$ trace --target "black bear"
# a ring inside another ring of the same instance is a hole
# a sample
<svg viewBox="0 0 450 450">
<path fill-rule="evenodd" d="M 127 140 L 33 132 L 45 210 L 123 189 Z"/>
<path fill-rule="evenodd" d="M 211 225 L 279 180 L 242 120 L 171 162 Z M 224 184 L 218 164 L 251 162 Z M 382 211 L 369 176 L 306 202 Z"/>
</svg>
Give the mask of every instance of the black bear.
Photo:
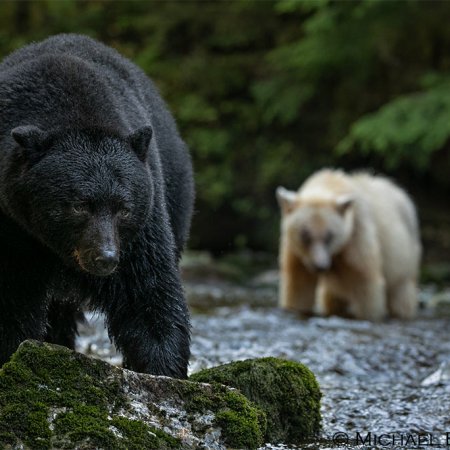
<svg viewBox="0 0 450 450">
<path fill-rule="evenodd" d="M 0 69 L 0 365 L 7 361 L 20 342 L 28 338 L 48 341 L 74 347 L 76 320 L 83 302 L 105 313 L 109 334 L 124 356 L 125 366 L 136 371 L 182 378 L 187 376 L 190 336 L 189 315 L 179 275 L 179 259 L 188 235 L 193 208 L 194 192 L 191 159 L 172 117 L 153 84 L 141 70 L 114 50 L 88 37 L 68 34 L 55 36 L 18 50 L 3 60 Z"/>
</svg>

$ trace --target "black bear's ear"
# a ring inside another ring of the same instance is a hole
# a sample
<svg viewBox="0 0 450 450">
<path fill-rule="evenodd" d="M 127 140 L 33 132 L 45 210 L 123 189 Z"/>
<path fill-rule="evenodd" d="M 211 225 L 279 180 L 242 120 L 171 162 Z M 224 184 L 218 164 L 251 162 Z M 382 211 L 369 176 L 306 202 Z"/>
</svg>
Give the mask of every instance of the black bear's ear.
<svg viewBox="0 0 450 450">
<path fill-rule="evenodd" d="M 149 145 L 153 134 L 152 128 L 150 126 L 146 126 L 133 132 L 129 137 L 129 141 L 133 149 L 141 161 L 145 162 L 147 158 Z"/>
<path fill-rule="evenodd" d="M 40 149 L 46 137 L 45 133 L 39 128 L 35 126 L 31 125 L 26 126 L 20 126 L 15 128 L 11 131 L 11 135 L 18 144 L 24 148 L 29 149 Z"/>
</svg>

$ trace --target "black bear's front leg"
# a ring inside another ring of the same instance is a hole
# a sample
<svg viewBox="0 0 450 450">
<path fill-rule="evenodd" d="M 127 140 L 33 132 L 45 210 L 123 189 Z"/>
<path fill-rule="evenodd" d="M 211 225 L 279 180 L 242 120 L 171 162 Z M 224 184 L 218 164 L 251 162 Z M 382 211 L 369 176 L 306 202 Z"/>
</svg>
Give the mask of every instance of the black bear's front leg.
<svg viewBox="0 0 450 450">
<path fill-rule="evenodd" d="M 190 354 L 190 331 L 189 316 L 181 285 L 175 273 L 165 273 L 163 279 L 148 279 L 133 285 L 133 279 L 123 286 L 124 290 L 115 288 L 115 294 L 122 293 L 121 298 L 115 298 L 106 309 L 107 320 L 110 334 L 124 357 L 124 366 L 134 371 L 180 378 L 187 378 L 187 367 Z M 153 277 L 150 272 L 146 277 Z"/>
<path fill-rule="evenodd" d="M 101 307 L 105 313 L 110 334 L 118 348 L 123 353 L 125 366 L 135 371 L 181 378 L 187 378 L 187 367 L 190 354 L 190 327 L 189 314 L 180 279 L 176 253 L 155 239 L 146 246 L 141 242 L 135 243 L 130 260 L 121 261 L 121 271 L 102 286 L 100 293 Z M 141 240 L 148 243 L 148 238 Z"/>
<path fill-rule="evenodd" d="M 10 247 L 5 243 L 0 243 L 2 248 L 0 259 L 0 366 L 4 364 L 16 350 L 18 346 L 23 340 L 30 339 L 42 340 L 45 332 L 46 316 L 46 289 L 47 273 L 40 269 L 41 265 L 34 263 L 36 258 L 32 258 L 28 255 Z"/>
<path fill-rule="evenodd" d="M 31 292 L 25 294 L 27 298 L 23 297 L 24 292 L 15 291 L 11 297 L 11 289 L 2 289 L 0 304 L 1 315 L 0 324 L 0 367 L 7 362 L 22 341 L 29 339 L 43 340 L 45 329 L 46 308 L 44 303 L 29 301 Z M 5 300 L 4 293 L 7 293 L 11 302 Z"/>
<path fill-rule="evenodd" d="M 48 309 L 48 318 L 46 334 L 44 338 L 45 341 L 65 346 L 71 349 L 75 349 L 75 343 L 77 332 L 77 323 L 83 321 L 84 317 L 83 313 L 78 305 L 72 301 L 67 301 L 63 298 L 61 299 L 55 299 L 50 302 Z"/>
<path fill-rule="evenodd" d="M 62 345 L 71 349 L 75 349 L 75 344 L 77 333 L 77 325 L 85 320 L 82 307 L 85 301 L 89 296 L 89 291 L 86 291 L 86 281 L 79 273 L 71 270 L 63 266 L 58 266 L 58 270 L 56 270 L 47 289 L 48 306 L 47 309 L 47 325 L 46 334 L 44 340 L 51 343 Z"/>
<path fill-rule="evenodd" d="M 190 338 L 188 314 L 186 310 L 172 311 L 172 317 L 159 311 L 152 309 L 141 313 L 141 324 L 137 325 L 135 320 L 130 321 L 135 327 L 135 333 L 129 333 L 125 329 L 127 325 L 125 321 L 115 336 L 115 341 L 124 356 L 124 367 L 138 372 L 169 376 L 183 379 L 187 378 L 187 370 L 190 353 Z"/>
</svg>

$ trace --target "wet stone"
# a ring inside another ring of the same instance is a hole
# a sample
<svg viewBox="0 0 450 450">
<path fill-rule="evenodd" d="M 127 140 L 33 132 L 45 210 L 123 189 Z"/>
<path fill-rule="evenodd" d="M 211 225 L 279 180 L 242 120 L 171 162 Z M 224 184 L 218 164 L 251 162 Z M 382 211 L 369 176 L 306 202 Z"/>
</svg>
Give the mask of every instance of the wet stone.
<svg viewBox="0 0 450 450">
<path fill-rule="evenodd" d="M 161 450 L 202 448 L 206 441 L 209 449 L 243 448 L 254 449 L 262 444 L 266 427 L 265 414 L 238 391 L 220 384 L 207 384 L 137 373 L 115 367 L 98 359 L 90 358 L 61 346 L 34 341 L 24 341 L 8 363 L 0 369 L 0 448 L 49 450 L 54 448 L 75 449 L 153 449 Z"/>
</svg>

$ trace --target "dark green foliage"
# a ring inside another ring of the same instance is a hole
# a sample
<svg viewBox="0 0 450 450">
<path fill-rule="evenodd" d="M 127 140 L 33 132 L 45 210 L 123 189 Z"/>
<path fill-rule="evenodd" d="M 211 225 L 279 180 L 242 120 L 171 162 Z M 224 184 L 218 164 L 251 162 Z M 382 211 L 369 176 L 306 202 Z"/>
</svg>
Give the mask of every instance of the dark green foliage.
<svg viewBox="0 0 450 450">
<path fill-rule="evenodd" d="M 191 245 L 221 250 L 248 245 L 275 249 L 278 239 L 278 212 L 273 193 L 278 184 L 295 189 L 313 171 L 323 166 L 339 165 L 347 168 L 372 167 L 398 178 L 416 195 L 422 191 L 416 186 L 426 183 L 430 196 L 446 198 L 450 190 L 449 115 L 450 29 L 448 25 L 450 2 L 364 0 L 355 2 L 278 0 L 213 2 L 191 1 L 139 2 L 57 1 L 43 0 L 39 2 L 3 2 L 0 6 L 0 56 L 30 41 L 59 32 L 75 31 L 97 37 L 134 60 L 155 80 L 174 111 L 186 140 L 192 149 L 198 189 L 197 211 Z M 210 226 L 212 213 L 220 226 Z"/>
<path fill-rule="evenodd" d="M 423 171 L 427 170 L 428 165 L 434 153 L 444 147 L 450 138 L 450 77 L 423 90 L 396 98 L 375 112 L 364 116 L 353 124 L 348 135 L 340 144 L 337 149 L 345 154 L 355 147 L 365 154 L 375 152 L 382 155 L 387 168 L 396 168 L 406 161 L 412 166 Z"/>
<path fill-rule="evenodd" d="M 320 411 L 320 403 L 321 393 L 315 377 L 307 367 L 299 363 L 273 358 L 261 358 L 236 362 L 204 370 L 192 375 L 190 379 L 197 382 L 219 383 L 239 389 L 245 396 L 256 404 L 265 412 L 267 419 L 267 429 L 264 442 L 279 443 L 298 443 L 317 434 L 320 429 L 321 420 Z M 227 418 L 232 422 L 231 413 Z"/>
</svg>

